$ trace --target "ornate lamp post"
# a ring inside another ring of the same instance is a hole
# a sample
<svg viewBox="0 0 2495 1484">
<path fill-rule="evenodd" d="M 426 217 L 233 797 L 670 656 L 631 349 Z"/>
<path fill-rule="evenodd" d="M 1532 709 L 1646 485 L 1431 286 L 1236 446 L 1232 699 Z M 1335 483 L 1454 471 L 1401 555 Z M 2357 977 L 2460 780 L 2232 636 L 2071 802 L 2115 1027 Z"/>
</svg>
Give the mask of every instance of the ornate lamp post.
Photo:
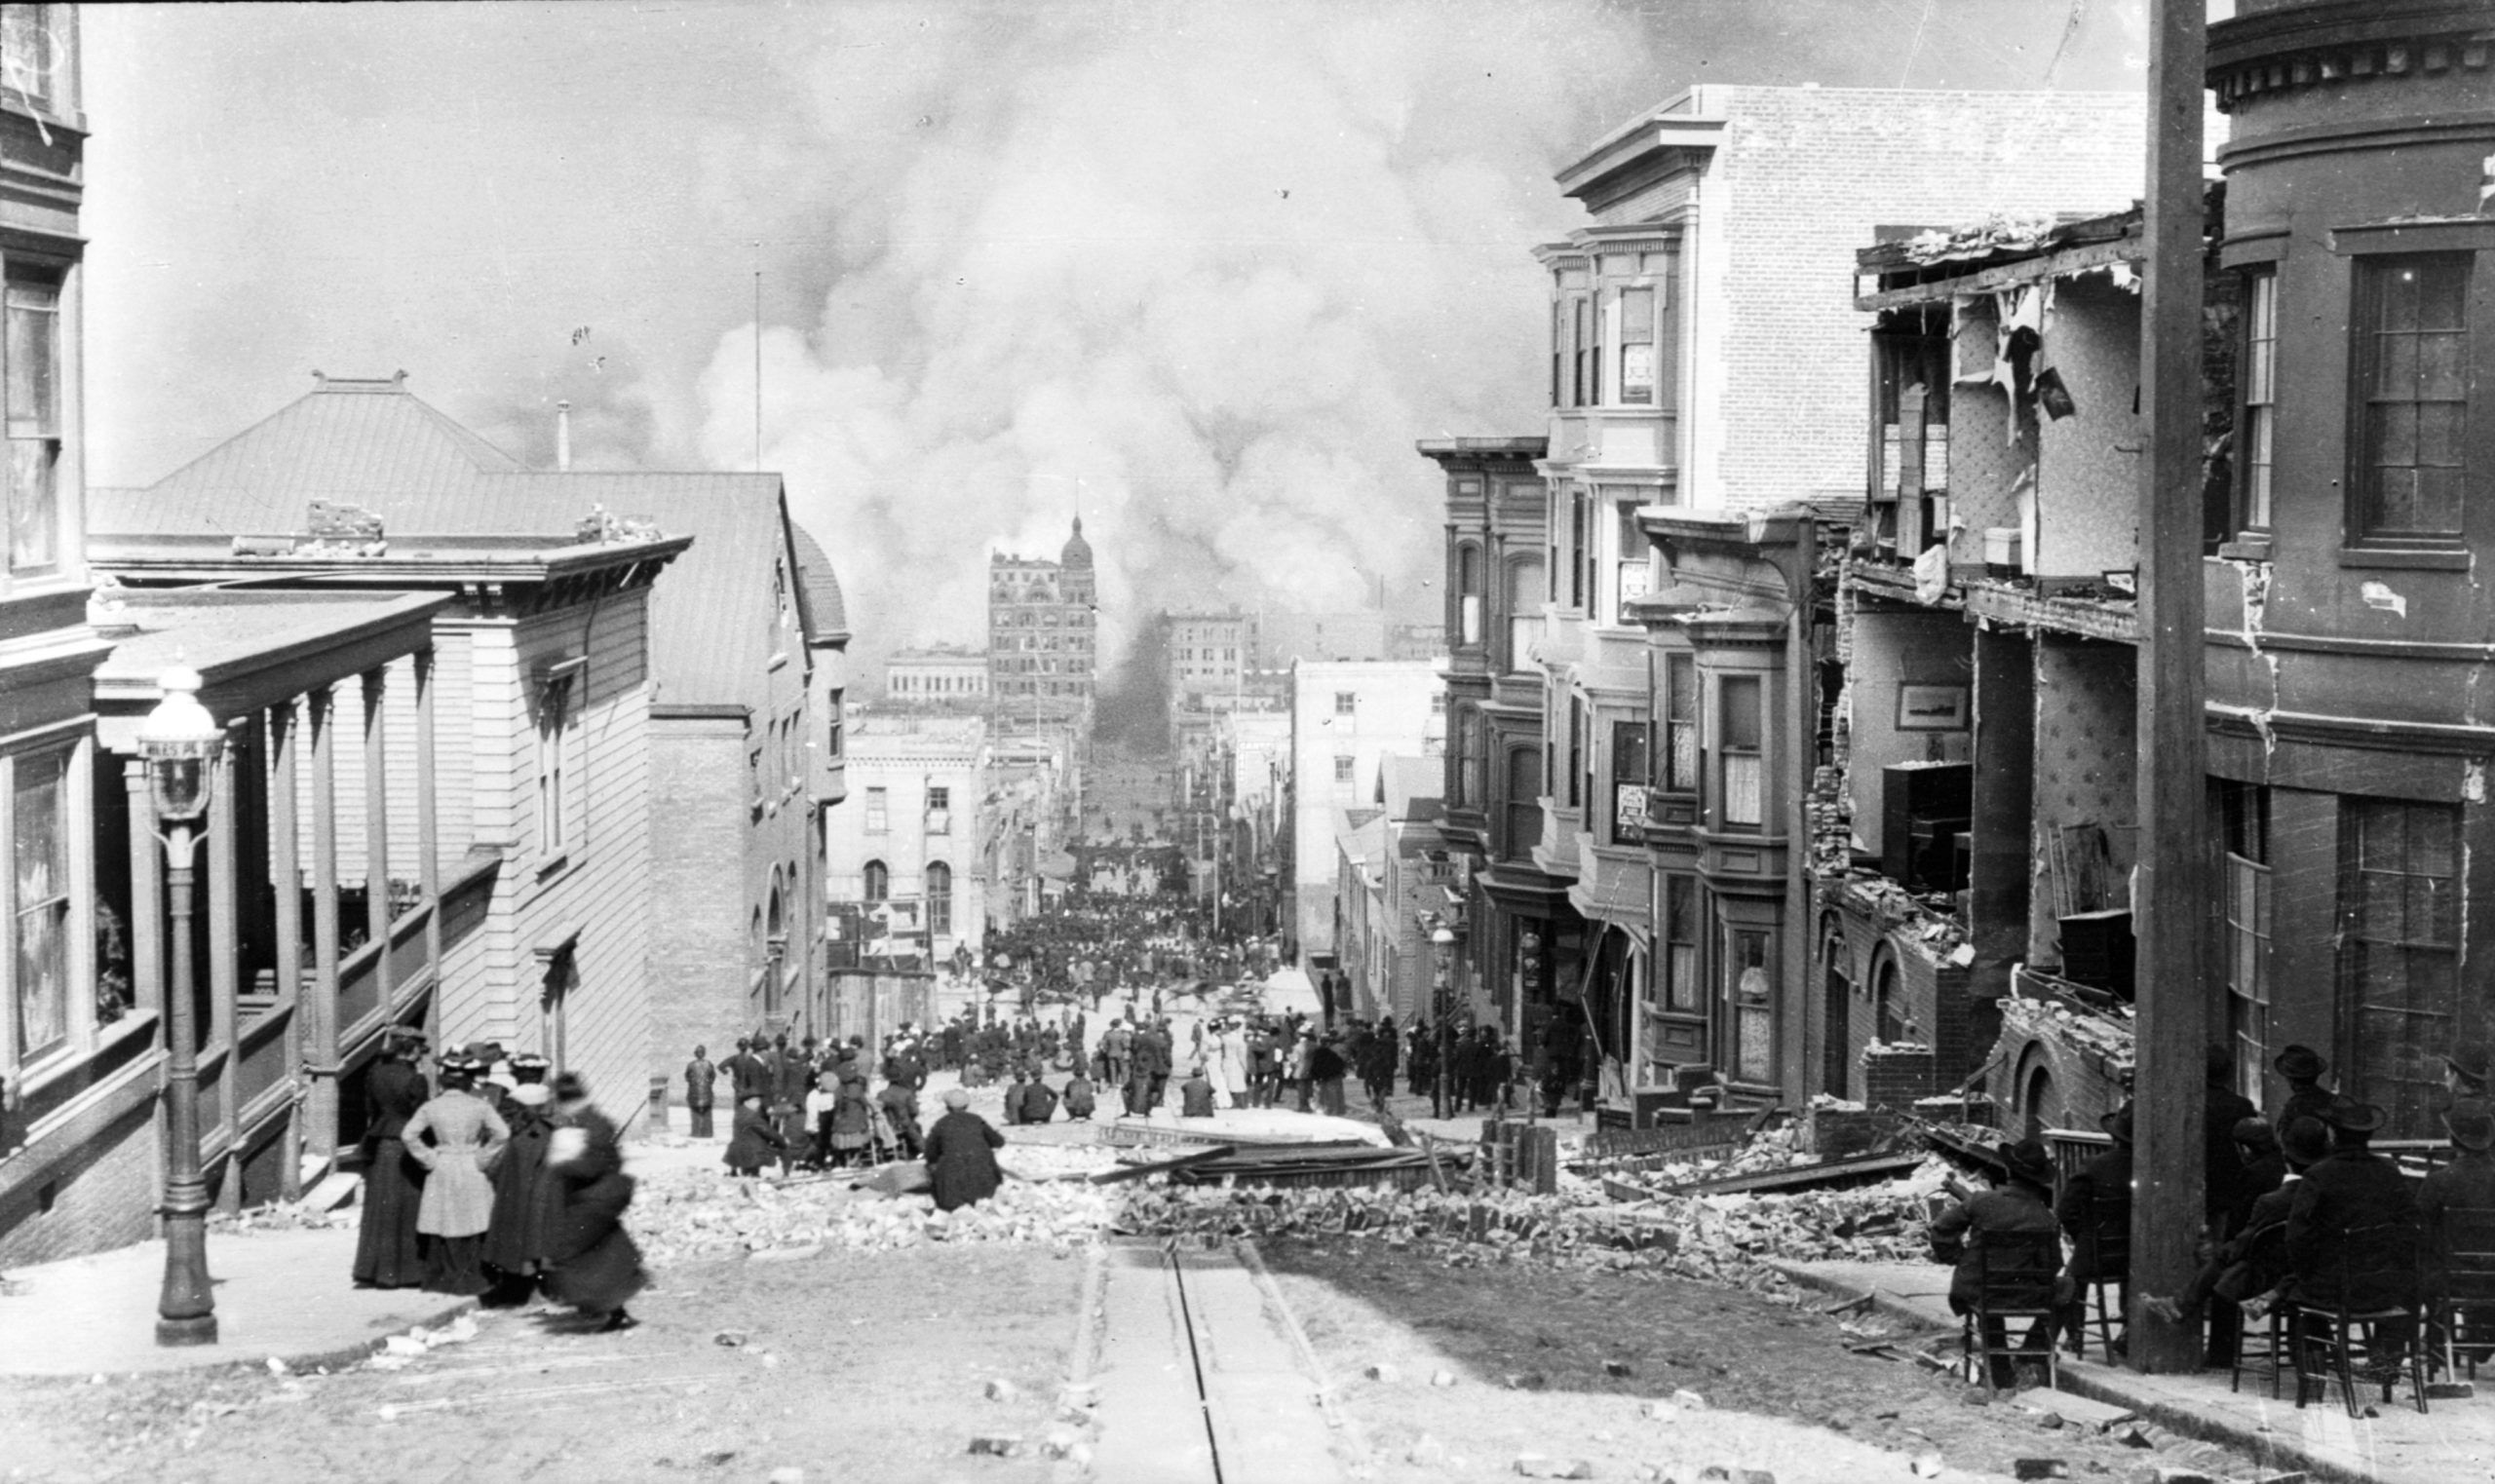
<svg viewBox="0 0 2495 1484">
<path fill-rule="evenodd" d="M 1443 921 L 1437 921 L 1430 935 L 1435 959 L 1434 979 L 1434 997 L 1437 1019 L 1436 1035 L 1437 1073 L 1433 1080 L 1433 1117 L 1442 1119 L 1447 1117 L 1449 1080 L 1451 1073 L 1451 1024 L 1453 1016 L 1453 997 L 1451 991 L 1452 958 L 1456 935 Z"/>
<path fill-rule="evenodd" d="M 151 805 L 167 858 L 173 961 L 167 1021 L 169 1051 L 166 1093 L 171 1144 L 162 1208 L 167 1237 L 166 1261 L 156 1332 L 160 1346 L 212 1345 L 219 1337 L 206 1255 L 207 1191 L 201 1166 L 192 925 L 195 888 L 193 856 L 213 782 L 213 765 L 223 742 L 221 729 L 196 697 L 203 678 L 179 662 L 158 681 L 165 697 L 140 725 L 136 741 L 149 772 Z"/>
</svg>

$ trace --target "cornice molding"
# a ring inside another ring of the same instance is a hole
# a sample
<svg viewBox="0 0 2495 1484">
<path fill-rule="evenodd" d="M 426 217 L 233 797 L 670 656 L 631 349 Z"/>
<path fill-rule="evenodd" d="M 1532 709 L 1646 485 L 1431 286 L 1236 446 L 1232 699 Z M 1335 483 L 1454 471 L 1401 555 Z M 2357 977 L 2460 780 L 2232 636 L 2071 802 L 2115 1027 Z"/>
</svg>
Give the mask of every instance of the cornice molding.
<svg viewBox="0 0 2495 1484">
<path fill-rule="evenodd" d="M 2206 82 L 2221 110 L 2230 112 L 2246 99 L 2304 88 L 2365 81 L 2432 77 L 2457 69 L 2483 73 L 2495 59 L 2495 31 L 2479 0 L 2330 0 L 2326 3 L 2287 7 L 2236 18 L 2210 27 Z"/>
</svg>

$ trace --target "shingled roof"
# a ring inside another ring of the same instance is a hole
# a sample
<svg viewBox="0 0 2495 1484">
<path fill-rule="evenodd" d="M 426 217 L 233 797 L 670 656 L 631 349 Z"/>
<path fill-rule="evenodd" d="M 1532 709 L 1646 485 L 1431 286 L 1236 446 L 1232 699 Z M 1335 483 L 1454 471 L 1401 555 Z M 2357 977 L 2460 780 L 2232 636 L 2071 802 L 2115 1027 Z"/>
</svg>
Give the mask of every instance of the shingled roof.
<svg viewBox="0 0 2495 1484">
<path fill-rule="evenodd" d="M 695 538 L 655 588 L 650 625 L 653 700 L 676 704 L 747 704 L 746 682 L 764 657 L 744 665 L 741 651 L 767 642 L 775 621 L 772 573 L 794 530 L 786 517 L 778 474 L 560 472 L 531 471 L 405 390 L 403 375 L 378 381 L 323 377 L 311 392 L 150 487 L 90 490 L 89 527 L 98 538 L 297 533 L 305 529 L 307 505 L 315 499 L 360 506 L 380 516 L 395 552 L 419 536 L 572 533 L 595 506 L 620 518 L 652 520 L 664 534 Z M 837 590 L 824 561 L 822 582 L 837 613 Z"/>
<path fill-rule="evenodd" d="M 809 639 L 821 641 L 845 641 L 852 636 L 846 619 L 845 602 L 836 575 L 824 550 L 804 526 L 791 519 L 790 526 L 798 569 L 798 585 L 805 629 Z"/>
</svg>

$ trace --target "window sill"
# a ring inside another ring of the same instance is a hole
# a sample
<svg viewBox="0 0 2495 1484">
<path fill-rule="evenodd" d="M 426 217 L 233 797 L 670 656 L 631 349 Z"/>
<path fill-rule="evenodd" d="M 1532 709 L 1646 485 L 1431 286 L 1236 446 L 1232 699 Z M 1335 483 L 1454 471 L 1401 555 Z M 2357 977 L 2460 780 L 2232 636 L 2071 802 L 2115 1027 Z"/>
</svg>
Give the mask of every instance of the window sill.
<svg viewBox="0 0 2495 1484">
<path fill-rule="evenodd" d="M 565 851 L 543 858 L 534 868 L 534 880 L 541 885 L 568 871 L 571 864 L 571 852 Z"/>
<path fill-rule="evenodd" d="M 2273 560 L 2273 544 L 2270 536 L 2262 533 L 2246 533 L 2234 540 L 2221 543 L 2215 554 L 2222 559 L 2267 562 Z"/>
<path fill-rule="evenodd" d="M 2473 552 L 2459 549 L 2394 549 L 2341 548 L 2337 564 L 2343 568 L 2372 568 L 2468 571 L 2473 563 Z"/>
</svg>

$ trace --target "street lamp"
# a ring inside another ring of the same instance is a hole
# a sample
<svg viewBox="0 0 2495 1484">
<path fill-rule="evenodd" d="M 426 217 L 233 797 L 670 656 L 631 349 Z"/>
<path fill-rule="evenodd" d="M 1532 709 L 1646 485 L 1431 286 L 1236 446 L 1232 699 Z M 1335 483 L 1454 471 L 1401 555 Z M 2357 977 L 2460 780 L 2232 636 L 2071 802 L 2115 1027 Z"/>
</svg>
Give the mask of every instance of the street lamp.
<svg viewBox="0 0 2495 1484">
<path fill-rule="evenodd" d="M 156 1331 L 161 1347 L 215 1344 L 218 1334 L 206 1252 L 207 1191 L 201 1166 L 192 926 L 195 887 L 193 861 L 201 818 L 208 807 L 222 731 L 197 698 L 203 677 L 178 662 L 158 680 L 165 696 L 138 727 L 137 747 L 148 769 L 151 806 L 167 857 L 173 963 L 167 1020 L 169 1046 L 166 1087 L 171 1142 L 162 1209 L 166 1228 L 166 1261 Z"/>
<path fill-rule="evenodd" d="M 1442 1119 L 1447 1116 L 1448 1087 L 1451 1066 L 1451 1025 L 1453 1009 L 1451 988 L 1452 952 L 1457 936 L 1443 921 L 1435 922 L 1431 937 L 1435 958 L 1434 990 L 1438 1018 L 1437 1031 L 1437 1073 L 1433 1081 L 1433 1117 Z"/>
</svg>

